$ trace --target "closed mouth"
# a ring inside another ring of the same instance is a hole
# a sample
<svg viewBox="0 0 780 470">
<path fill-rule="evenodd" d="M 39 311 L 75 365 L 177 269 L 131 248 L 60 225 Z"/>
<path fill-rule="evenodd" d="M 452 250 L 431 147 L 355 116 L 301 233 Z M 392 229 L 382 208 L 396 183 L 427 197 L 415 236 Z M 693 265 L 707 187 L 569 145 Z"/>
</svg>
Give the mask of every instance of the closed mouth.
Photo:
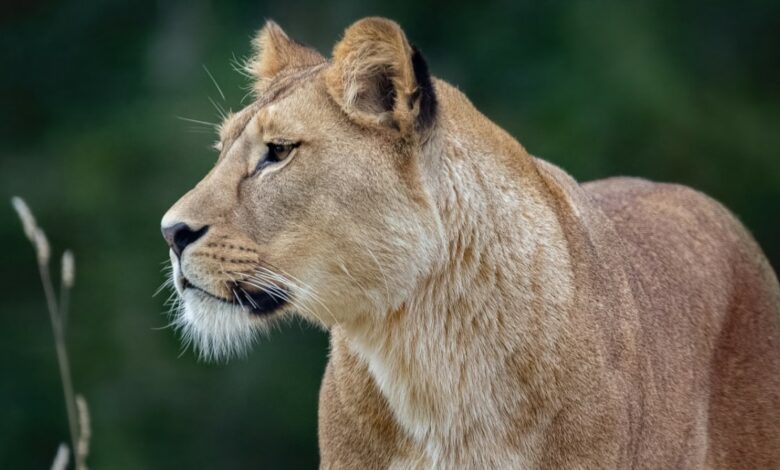
<svg viewBox="0 0 780 470">
<path fill-rule="evenodd" d="M 182 277 L 182 290 L 192 289 L 216 300 L 229 304 L 239 306 L 258 316 L 266 316 L 273 313 L 287 303 L 288 292 L 281 288 L 277 288 L 276 292 L 261 290 L 248 290 L 236 283 L 231 283 L 230 287 L 233 294 L 233 298 L 227 298 L 212 294 L 212 293 L 191 283 L 186 277 Z"/>
</svg>

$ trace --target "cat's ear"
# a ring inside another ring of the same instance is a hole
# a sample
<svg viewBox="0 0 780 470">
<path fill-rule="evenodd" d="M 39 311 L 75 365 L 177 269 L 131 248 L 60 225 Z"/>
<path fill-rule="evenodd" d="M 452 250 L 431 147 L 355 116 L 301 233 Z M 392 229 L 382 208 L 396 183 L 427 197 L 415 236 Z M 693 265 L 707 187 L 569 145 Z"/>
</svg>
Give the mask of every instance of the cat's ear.
<svg viewBox="0 0 780 470">
<path fill-rule="evenodd" d="M 404 134 L 429 128 L 435 117 L 436 99 L 432 81 L 423 57 L 408 41 L 403 31 L 395 22 L 382 18 L 365 18 L 353 24 L 346 30 L 343 39 L 334 47 L 332 63 L 326 72 L 326 82 L 329 93 L 352 119 L 362 124 L 394 129 Z"/>
<path fill-rule="evenodd" d="M 269 20 L 257 34 L 253 42 L 254 53 L 252 58 L 246 65 L 247 71 L 255 78 L 255 90 L 261 90 L 263 85 L 285 70 L 290 69 L 314 66 L 322 63 L 326 60 L 315 50 L 305 46 L 289 38 L 278 24 Z"/>
</svg>

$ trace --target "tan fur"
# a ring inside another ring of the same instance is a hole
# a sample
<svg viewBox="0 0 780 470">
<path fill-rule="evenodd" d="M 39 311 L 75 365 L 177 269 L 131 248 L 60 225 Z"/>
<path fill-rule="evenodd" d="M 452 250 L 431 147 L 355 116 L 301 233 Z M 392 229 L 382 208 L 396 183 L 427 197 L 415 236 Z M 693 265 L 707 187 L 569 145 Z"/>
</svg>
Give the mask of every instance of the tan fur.
<svg viewBox="0 0 780 470">
<path fill-rule="evenodd" d="M 214 169 L 164 216 L 163 226 L 183 221 L 194 228 L 209 225 L 207 234 L 185 250 L 177 272 L 214 295 L 229 298 L 230 280 L 249 289 L 281 285 L 289 289 L 291 301 L 270 318 L 256 318 L 241 308 L 177 286 L 185 303 L 182 317 L 203 352 L 217 356 L 236 351 L 235 341 L 247 342 L 245 332 L 295 312 L 330 329 L 332 347 L 321 390 L 319 434 L 322 468 L 648 468 L 697 468 L 730 469 L 780 468 L 780 287 L 768 262 L 743 226 L 717 202 L 689 188 L 622 177 L 580 185 L 557 167 L 532 157 L 510 136 L 478 112 L 462 94 L 444 82 L 434 80 L 438 109 L 433 126 L 422 136 L 415 122 L 422 111 L 409 43 L 396 23 L 371 17 L 350 27 L 327 64 L 299 50 L 276 25 L 261 33 L 262 57 L 257 59 L 258 101 L 224 123 L 221 156 Z M 252 175 L 266 142 L 281 138 L 301 144 L 287 161 Z M 395 99 L 391 107 L 373 92 L 391 83 Z M 275 274 L 259 280 L 252 277 L 259 267 Z"/>
<path fill-rule="evenodd" d="M 265 84 L 277 77 L 280 72 L 293 70 L 317 65 L 323 62 L 324 58 L 315 51 L 291 40 L 281 28 L 274 21 L 268 21 L 264 27 L 259 31 L 252 44 L 255 52 L 254 57 L 246 65 L 246 71 L 256 78 L 255 90 L 262 93 Z"/>
<path fill-rule="evenodd" d="M 331 95 L 352 118 L 361 123 L 399 126 L 401 132 L 409 132 L 413 126 L 414 110 L 408 107 L 409 99 L 416 90 L 416 83 L 410 60 L 411 48 L 399 26 L 394 22 L 379 18 L 366 18 L 354 24 L 346 30 L 343 40 L 336 45 L 333 52 L 333 65 L 326 74 L 326 82 Z M 397 94 L 394 108 L 390 110 L 381 109 L 378 105 L 381 100 L 381 91 L 377 85 L 376 77 L 386 73 L 392 82 Z"/>
</svg>

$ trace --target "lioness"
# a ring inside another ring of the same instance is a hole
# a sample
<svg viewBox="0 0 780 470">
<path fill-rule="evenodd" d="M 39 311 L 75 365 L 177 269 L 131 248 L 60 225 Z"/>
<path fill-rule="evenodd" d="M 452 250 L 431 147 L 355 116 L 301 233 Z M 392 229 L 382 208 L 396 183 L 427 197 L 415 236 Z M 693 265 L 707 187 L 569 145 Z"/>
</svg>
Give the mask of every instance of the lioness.
<svg viewBox="0 0 780 470">
<path fill-rule="evenodd" d="M 423 57 L 393 21 L 368 17 L 350 26 L 328 60 L 291 39 L 275 24 L 269 21 L 255 39 L 256 54 L 248 67 L 256 79 L 256 102 L 226 119 L 220 129 L 219 160 L 206 177 L 171 208 L 161 221 L 181 302 L 178 324 L 204 357 L 219 358 L 242 352 L 268 323 L 294 312 L 329 329 L 332 351 L 320 394 L 319 436 L 322 468 L 649 468 L 763 469 L 780 467 L 780 287 L 767 259 L 742 225 L 719 203 L 687 187 L 619 177 L 580 185 L 559 168 L 529 155 L 517 141 L 481 114 L 457 89 L 430 76 Z"/>
</svg>

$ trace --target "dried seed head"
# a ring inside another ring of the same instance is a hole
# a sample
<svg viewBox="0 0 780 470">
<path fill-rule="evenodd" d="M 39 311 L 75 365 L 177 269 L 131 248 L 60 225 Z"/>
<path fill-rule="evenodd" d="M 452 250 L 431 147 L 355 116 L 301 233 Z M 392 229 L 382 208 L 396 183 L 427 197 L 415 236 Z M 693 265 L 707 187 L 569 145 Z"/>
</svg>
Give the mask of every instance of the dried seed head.
<svg viewBox="0 0 780 470">
<path fill-rule="evenodd" d="M 67 288 L 72 288 L 74 284 L 75 280 L 75 260 L 72 251 L 67 250 L 62 254 L 61 265 L 61 277 L 63 285 Z"/>
<path fill-rule="evenodd" d="M 78 411 L 79 431 L 79 436 L 77 444 L 76 457 L 77 461 L 82 468 L 86 468 L 85 462 L 89 452 L 89 445 L 91 437 L 91 425 L 89 412 L 86 400 L 84 399 L 82 395 L 76 395 L 75 399 Z"/>
<path fill-rule="evenodd" d="M 25 234 L 31 242 L 35 243 L 35 232 L 37 229 L 36 221 L 31 211 L 26 203 L 22 198 L 14 196 L 11 200 L 13 206 L 22 223 Z"/>
<path fill-rule="evenodd" d="M 47 239 L 45 233 L 41 229 L 36 227 L 32 238 L 34 243 L 38 260 L 41 265 L 46 265 L 50 258 L 50 247 Z"/>
<path fill-rule="evenodd" d="M 67 444 L 61 443 L 56 454 L 54 461 L 51 467 L 52 470 L 67 470 L 68 464 L 69 464 L 70 454 Z"/>
</svg>

